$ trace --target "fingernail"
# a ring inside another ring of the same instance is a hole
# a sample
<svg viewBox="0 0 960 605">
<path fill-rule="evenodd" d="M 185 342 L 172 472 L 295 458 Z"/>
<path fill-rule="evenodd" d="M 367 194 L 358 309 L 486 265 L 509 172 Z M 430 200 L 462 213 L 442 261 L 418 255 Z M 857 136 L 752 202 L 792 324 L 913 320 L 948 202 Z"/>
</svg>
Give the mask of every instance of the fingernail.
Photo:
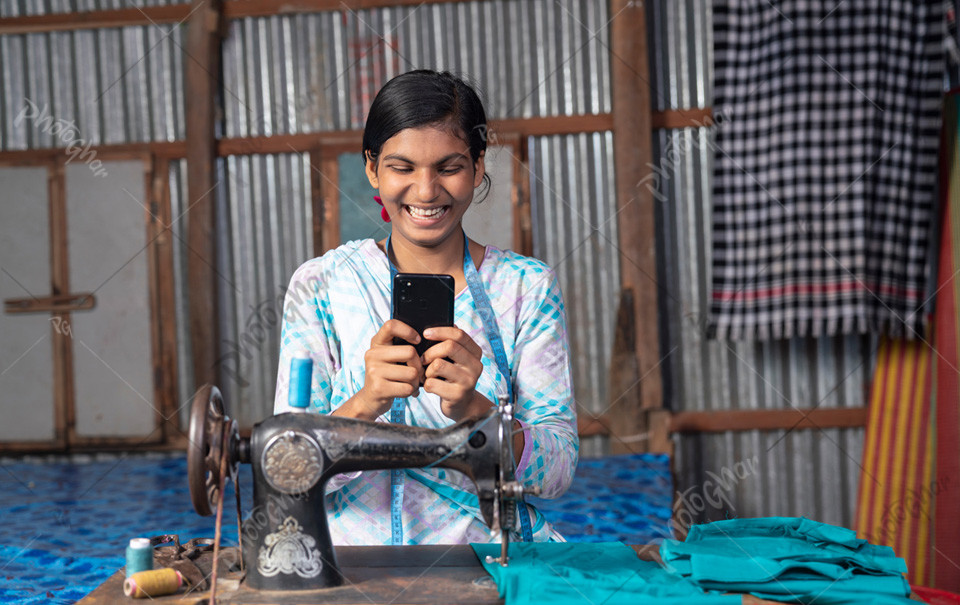
<svg viewBox="0 0 960 605">
<path fill-rule="evenodd" d="M 424 329 L 423 336 L 427 338 L 431 338 L 433 335 L 433 330 L 432 328 Z"/>
</svg>

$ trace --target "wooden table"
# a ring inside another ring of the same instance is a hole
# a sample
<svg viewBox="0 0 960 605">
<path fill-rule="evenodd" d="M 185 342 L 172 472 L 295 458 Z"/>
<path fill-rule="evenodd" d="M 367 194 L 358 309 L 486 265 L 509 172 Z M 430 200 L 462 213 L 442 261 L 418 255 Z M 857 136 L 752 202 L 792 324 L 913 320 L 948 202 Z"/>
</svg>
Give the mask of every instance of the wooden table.
<svg viewBox="0 0 960 605">
<path fill-rule="evenodd" d="M 241 581 L 242 572 L 229 568 L 229 561 L 238 560 L 236 547 L 223 549 L 218 566 L 217 602 L 227 604 L 262 605 L 324 604 L 353 605 L 389 604 L 396 605 L 458 604 L 473 605 L 502 605 L 495 583 L 486 572 L 469 545 L 425 545 L 421 546 L 337 546 L 337 558 L 347 581 L 344 586 L 313 591 L 277 592 L 248 589 Z M 124 573 L 121 569 L 81 601 L 78 605 L 97 605 L 121 603 L 160 603 L 174 605 L 198 605 L 209 600 L 209 591 L 184 594 L 184 588 L 178 594 L 150 599 L 131 599 L 123 594 Z M 642 560 L 656 559 L 656 546 L 633 546 Z M 209 574 L 212 566 L 212 553 L 203 553 L 196 561 L 203 574 Z M 757 605 L 771 602 L 744 595 L 743 604 Z"/>
</svg>

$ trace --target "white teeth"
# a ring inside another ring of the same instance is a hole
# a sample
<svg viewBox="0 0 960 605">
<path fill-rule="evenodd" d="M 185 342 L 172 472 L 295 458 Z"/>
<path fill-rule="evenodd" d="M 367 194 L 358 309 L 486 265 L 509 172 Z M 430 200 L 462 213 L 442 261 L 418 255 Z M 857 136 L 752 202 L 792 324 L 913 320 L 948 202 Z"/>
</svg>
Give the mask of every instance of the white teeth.
<svg viewBox="0 0 960 605">
<path fill-rule="evenodd" d="M 426 209 L 419 208 L 411 206 L 406 206 L 407 210 L 413 217 L 421 219 L 429 219 L 439 217 L 447 209 L 444 206 Z"/>
</svg>

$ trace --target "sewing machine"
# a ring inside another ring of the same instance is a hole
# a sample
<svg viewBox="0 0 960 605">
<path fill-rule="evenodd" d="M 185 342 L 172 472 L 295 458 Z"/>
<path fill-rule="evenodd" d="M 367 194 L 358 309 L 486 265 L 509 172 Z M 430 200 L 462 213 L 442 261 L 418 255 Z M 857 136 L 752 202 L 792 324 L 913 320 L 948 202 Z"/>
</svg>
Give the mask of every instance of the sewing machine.
<svg viewBox="0 0 960 605">
<path fill-rule="evenodd" d="M 342 585 L 344 580 L 330 536 L 324 501 L 325 486 L 334 475 L 356 471 L 407 468 L 440 467 L 465 473 L 476 486 L 481 512 L 493 535 L 502 542 L 499 563 L 506 566 L 509 528 L 513 527 L 517 503 L 527 491 L 515 480 L 512 432 L 512 405 L 503 401 L 485 416 L 464 420 L 441 430 L 304 413 L 287 413 L 271 416 L 253 427 L 250 439 L 240 437 L 236 421 L 226 415 L 220 391 L 209 384 L 199 390 L 193 401 L 189 427 L 188 478 L 193 506 L 198 513 L 207 517 L 215 512 L 224 482 L 236 477 L 241 463 L 251 463 L 254 477 L 254 506 L 241 531 L 246 586 L 253 589 L 287 591 L 320 589 Z"/>
</svg>

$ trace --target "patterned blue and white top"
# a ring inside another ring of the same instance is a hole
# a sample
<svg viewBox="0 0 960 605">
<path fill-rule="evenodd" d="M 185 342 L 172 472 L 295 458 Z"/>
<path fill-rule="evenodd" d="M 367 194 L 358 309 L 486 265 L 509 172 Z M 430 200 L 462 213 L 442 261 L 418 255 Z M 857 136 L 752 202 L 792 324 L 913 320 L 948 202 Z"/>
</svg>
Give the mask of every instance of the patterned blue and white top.
<svg viewBox="0 0 960 605">
<path fill-rule="evenodd" d="M 478 272 L 494 311 L 513 376 L 516 398 L 515 415 L 525 430 L 525 445 L 516 475 L 525 485 L 541 487 L 541 497 L 556 498 L 569 488 L 576 466 L 579 448 L 564 309 L 559 286 L 551 269 L 544 262 L 488 246 Z M 339 407 L 364 386 L 364 356 L 376 331 L 391 317 L 391 283 L 388 259 L 371 238 L 347 243 L 303 264 L 294 274 L 286 294 L 275 405 L 275 413 L 288 412 L 289 369 L 292 358 L 308 353 L 314 362 L 310 411 L 326 414 Z M 452 470 L 436 469 L 407 469 L 402 514 L 405 544 L 490 542 L 492 537 L 480 514 L 474 484 L 465 476 Z M 390 509 L 390 471 L 368 471 L 336 476 L 329 482 L 326 495 L 332 537 L 336 544 L 389 544 L 391 540 Z M 469 334 L 483 350 L 483 369 L 476 390 L 493 402 L 508 388 L 498 368 L 468 287 L 455 295 L 455 325 Z M 406 401 L 407 424 L 438 429 L 454 423 L 441 413 L 439 396 L 422 391 Z M 562 540 L 533 506 L 529 506 L 535 541 Z M 377 420 L 388 422 L 389 411 Z"/>
</svg>

